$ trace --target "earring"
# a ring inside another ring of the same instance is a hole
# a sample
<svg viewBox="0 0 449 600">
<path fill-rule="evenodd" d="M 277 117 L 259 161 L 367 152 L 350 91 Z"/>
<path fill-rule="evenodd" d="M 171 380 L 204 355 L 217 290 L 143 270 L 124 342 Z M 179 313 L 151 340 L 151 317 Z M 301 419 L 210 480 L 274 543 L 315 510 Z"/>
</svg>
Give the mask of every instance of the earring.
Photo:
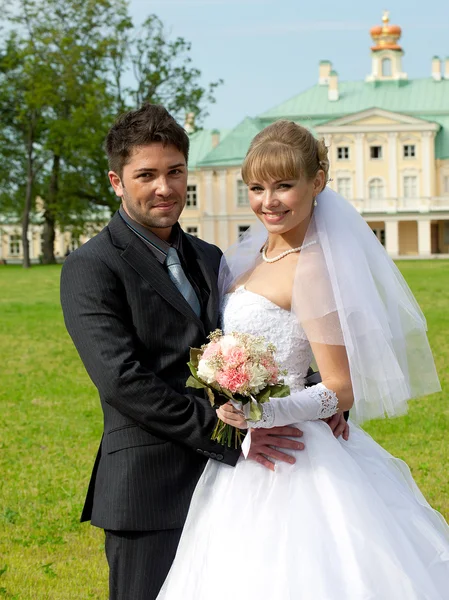
<svg viewBox="0 0 449 600">
<path fill-rule="evenodd" d="M 316 197 L 314 197 L 314 199 L 313 204 L 315 208 L 317 205 L 318 205 Z"/>
</svg>

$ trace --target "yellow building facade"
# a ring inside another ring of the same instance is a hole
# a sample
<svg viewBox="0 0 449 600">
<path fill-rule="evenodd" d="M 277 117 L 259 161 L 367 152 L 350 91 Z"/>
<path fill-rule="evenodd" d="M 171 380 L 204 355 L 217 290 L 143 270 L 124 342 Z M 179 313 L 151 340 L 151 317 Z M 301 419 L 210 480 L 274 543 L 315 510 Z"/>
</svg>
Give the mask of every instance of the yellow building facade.
<svg viewBox="0 0 449 600">
<path fill-rule="evenodd" d="M 192 156 L 189 184 L 191 200 L 183 214 L 182 223 L 185 229 L 225 249 L 255 220 L 249 206 L 246 187 L 242 181 L 240 167 L 252 138 L 263 128 L 278 119 L 289 119 L 307 127 L 318 137 L 323 137 L 329 150 L 331 187 L 343 195 L 364 217 L 392 257 L 414 258 L 442 257 L 449 256 L 449 59 L 432 58 L 429 64 L 429 77 L 411 80 L 402 69 L 403 50 L 398 44 L 402 29 L 389 23 L 389 15 L 385 12 L 382 25 L 372 27 L 371 69 L 364 81 L 341 82 L 330 61 L 324 60 L 319 64 L 317 85 L 255 118 L 247 118 L 230 131 L 200 131 L 192 135 Z"/>
</svg>

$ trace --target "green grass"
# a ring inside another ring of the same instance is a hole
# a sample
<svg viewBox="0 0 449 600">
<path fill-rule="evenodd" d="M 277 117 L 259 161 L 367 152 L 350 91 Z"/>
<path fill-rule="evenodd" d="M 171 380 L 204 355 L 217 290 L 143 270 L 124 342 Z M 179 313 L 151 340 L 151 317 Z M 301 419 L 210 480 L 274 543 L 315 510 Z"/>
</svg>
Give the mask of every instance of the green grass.
<svg viewBox="0 0 449 600">
<path fill-rule="evenodd" d="M 0 598 L 27 600 L 107 599 L 107 571 L 103 548 L 103 532 L 78 521 L 102 427 L 102 418 L 96 391 L 85 373 L 64 327 L 58 297 L 60 266 L 36 267 L 26 271 L 17 266 L 0 267 L 0 473 Z M 445 440 L 449 425 L 449 377 L 446 370 L 449 360 L 449 261 L 406 261 L 398 263 L 428 318 L 429 332 L 444 392 L 410 404 L 409 414 L 403 418 L 369 423 L 365 428 L 389 451 L 407 461 L 420 487 L 433 506 L 449 518 L 449 484 L 447 476 L 449 445 Z"/>
</svg>

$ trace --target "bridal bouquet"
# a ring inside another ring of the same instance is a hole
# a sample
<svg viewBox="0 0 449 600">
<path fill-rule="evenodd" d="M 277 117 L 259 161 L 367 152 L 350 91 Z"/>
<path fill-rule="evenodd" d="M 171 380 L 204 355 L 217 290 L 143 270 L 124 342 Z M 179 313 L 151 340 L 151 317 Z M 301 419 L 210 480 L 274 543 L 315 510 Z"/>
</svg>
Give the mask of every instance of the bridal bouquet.
<svg viewBox="0 0 449 600">
<path fill-rule="evenodd" d="M 200 348 L 191 348 L 189 367 L 191 375 L 186 382 L 186 386 L 199 389 L 204 388 L 213 407 L 216 408 L 230 401 L 237 407 L 243 406 L 246 418 L 255 421 L 259 420 L 262 415 L 261 404 L 271 397 L 286 397 L 290 392 L 289 387 L 283 383 L 282 377 L 287 373 L 281 370 L 275 360 L 276 347 L 272 344 L 267 344 L 264 338 L 245 333 L 233 333 L 224 335 L 218 328 L 207 337 L 211 341 Z M 212 439 L 222 444 L 237 448 L 242 442 L 242 431 L 219 420 L 212 435 Z"/>
</svg>

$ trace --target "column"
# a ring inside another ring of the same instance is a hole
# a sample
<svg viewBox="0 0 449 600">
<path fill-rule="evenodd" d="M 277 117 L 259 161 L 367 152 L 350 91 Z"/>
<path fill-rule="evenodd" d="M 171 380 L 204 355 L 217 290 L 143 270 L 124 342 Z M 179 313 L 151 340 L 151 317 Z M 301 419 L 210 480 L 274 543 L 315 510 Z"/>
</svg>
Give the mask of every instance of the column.
<svg viewBox="0 0 449 600">
<path fill-rule="evenodd" d="M 219 235 L 218 244 L 220 248 L 227 249 L 229 246 L 228 221 L 227 216 L 227 171 L 222 169 L 219 173 Z"/>
<path fill-rule="evenodd" d="M 399 221 L 385 221 L 385 238 L 386 250 L 389 255 L 396 258 L 399 254 Z"/>
<path fill-rule="evenodd" d="M 431 173 L 430 169 L 431 165 L 431 151 L 432 133 L 427 131 L 422 133 L 422 162 L 423 184 L 423 194 L 426 199 L 431 197 Z"/>
<path fill-rule="evenodd" d="M 365 185 L 364 176 L 364 133 L 356 133 L 355 137 L 356 139 L 355 143 L 356 161 L 356 198 L 362 200 L 363 200 L 365 196 L 364 189 Z"/>
<path fill-rule="evenodd" d="M 418 220 L 418 253 L 420 257 L 430 257 L 431 253 L 431 222 L 428 218 L 424 220 Z"/>
<path fill-rule="evenodd" d="M 214 211 L 213 210 L 213 171 L 204 171 L 204 185 L 205 193 L 204 206 L 206 215 L 212 215 Z"/>
<path fill-rule="evenodd" d="M 388 154 L 389 162 L 389 192 L 390 198 L 396 200 L 398 196 L 397 181 L 398 181 L 397 160 L 397 132 L 393 132 L 388 134 L 388 144 L 389 150 Z"/>
<path fill-rule="evenodd" d="M 213 217 L 207 215 L 202 222 L 202 233 L 201 238 L 210 243 L 215 244 L 216 242 L 215 238 L 214 225 Z"/>
</svg>

